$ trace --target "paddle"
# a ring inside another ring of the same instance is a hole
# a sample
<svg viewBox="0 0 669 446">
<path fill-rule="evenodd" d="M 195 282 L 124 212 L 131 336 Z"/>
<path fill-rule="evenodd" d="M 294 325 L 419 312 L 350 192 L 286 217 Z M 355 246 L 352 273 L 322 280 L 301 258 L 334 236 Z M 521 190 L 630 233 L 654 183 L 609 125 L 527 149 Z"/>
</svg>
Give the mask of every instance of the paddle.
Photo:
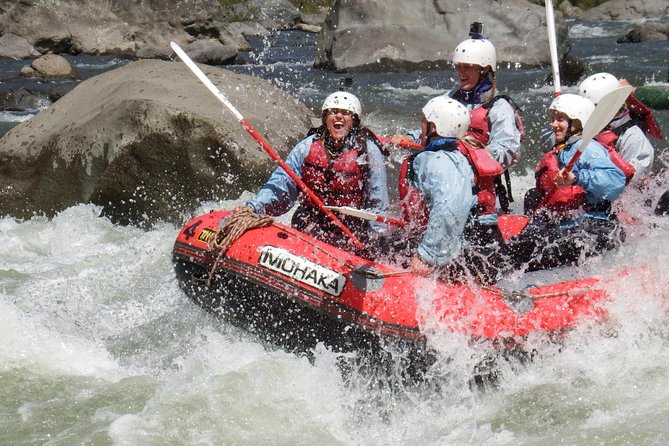
<svg viewBox="0 0 669 446">
<path fill-rule="evenodd" d="M 232 113 L 238 121 L 247 131 L 261 146 L 265 151 L 286 173 L 298 186 L 303 193 L 317 206 L 350 238 L 357 248 L 361 249 L 363 245 L 347 227 L 342 223 L 340 219 L 329 210 L 315 193 L 300 179 L 252 126 L 244 118 L 241 114 L 188 56 L 175 42 L 171 42 L 171 47 L 177 55 L 198 78 Z"/>
<path fill-rule="evenodd" d="M 591 140 L 607 126 L 620 109 L 631 92 L 633 87 L 627 86 L 625 87 L 620 87 L 610 92 L 603 96 L 595 108 L 584 127 L 583 130 L 581 143 L 564 170 L 565 173 L 570 171 L 578 160 Z"/>
<path fill-rule="evenodd" d="M 405 227 L 406 222 L 395 218 L 382 216 L 368 211 L 362 210 L 355 208 L 343 206 L 326 206 L 326 208 L 330 210 L 339 212 L 343 214 L 356 217 L 370 221 L 372 221 L 390 224 L 401 227 Z"/>
<path fill-rule="evenodd" d="M 502 214 L 498 216 L 498 224 L 502 237 L 506 241 L 516 236 L 528 225 L 528 217 L 524 215 L 512 214 Z M 373 221 L 390 224 L 400 227 L 408 225 L 405 221 L 390 217 L 386 217 L 367 211 L 349 207 L 326 206 L 328 209 L 352 216 L 364 219 L 369 221 Z"/>
<path fill-rule="evenodd" d="M 400 141 L 397 143 L 393 143 L 392 138 L 386 137 L 377 137 L 380 141 L 385 144 L 397 145 L 400 147 L 408 149 L 423 150 L 423 146 L 419 143 L 411 141 Z"/>
<path fill-rule="evenodd" d="M 547 25 L 547 29 L 552 68 L 554 88 L 554 95 L 559 97 L 561 91 L 558 54 L 557 49 L 555 25 L 552 0 L 546 0 L 545 2 Z"/>
</svg>

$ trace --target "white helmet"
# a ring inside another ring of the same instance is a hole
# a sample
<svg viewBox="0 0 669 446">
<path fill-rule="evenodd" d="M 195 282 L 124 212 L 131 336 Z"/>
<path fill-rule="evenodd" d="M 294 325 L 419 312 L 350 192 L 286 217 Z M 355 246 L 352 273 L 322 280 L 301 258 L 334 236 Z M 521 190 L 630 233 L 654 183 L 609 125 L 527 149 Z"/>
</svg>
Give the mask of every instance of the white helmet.
<svg viewBox="0 0 669 446">
<path fill-rule="evenodd" d="M 322 111 L 324 112 L 329 109 L 336 109 L 347 110 L 355 114 L 360 118 L 361 112 L 361 104 L 358 98 L 354 95 L 350 93 L 341 91 L 337 91 L 329 95 L 325 100 L 322 107 Z"/>
<path fill-rule="evenodd" d="M 462 41 L 455 49 L 452 61 L 455 64 L 462 63 L 478 65 L 483 67 L 490 66 L 494 73 L 496 70 L 496 51 L 494 46 L 488 39 L 467 39 L 469 40 Z"/>
<path fill-rule="evenodd" d="M 548 109 L 564 113 L 572 120 L 578 119 L 583 127 L 585 126 L 593 111 L 594 111 L 595 105 L 588 98 L 575 94 L 562 94 L 554 98 Z"/>
<path fill-rule="evenodd" d="M 470 125 L 470 114 L 467 108 L 456 100 L 446 96 L 439 96 L 432 99 L 423 107 L 422 111 L 427 121 L 435 124 L 437 134 L 443 137 L 449 137 L 460 138 L 465 135 Z"/>
<path fill-rule="evenodd" d="M 619 80 L 611 74 L 603 72 L 601 73 L 593 74 L 585 79 L 579 86 L 579 94 L 587 98 L 597 105 L 603 96 L 616 89 L 619 87 Z"/>
</svg>

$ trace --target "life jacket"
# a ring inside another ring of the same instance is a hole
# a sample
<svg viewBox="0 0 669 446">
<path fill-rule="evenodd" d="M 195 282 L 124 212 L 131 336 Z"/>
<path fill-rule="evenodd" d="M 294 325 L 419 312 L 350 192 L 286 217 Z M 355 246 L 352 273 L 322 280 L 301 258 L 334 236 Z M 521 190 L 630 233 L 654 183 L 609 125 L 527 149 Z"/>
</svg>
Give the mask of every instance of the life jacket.
<svg viewBox="0 0 669 446">
<path fill-rule="evenodd" d="M 540 194 L 543 198 L 539 204 L 538 208 L 545 209 L 559 213 L 564 213 L 582 208 L 586 204 L 585 195 L 585 191 L 580 185 L 575 185 L 555 188 L 554 180 L 560 169 L 557 153 L 563 148 L 559 149 L 554 149 L 544 155 L 540 162 L 535 170 L 536 187 Z"/>
<path fill-rule="evenodd" d="M 489 113 L 495 102 L 500 99 L 504 99 L 510 104 L 514 112 L 516 126 L 520 133 L 522 142 L 526 139 L 526 134 L 522 120 L 520 116 L 520 109 L 515 102 L 508 95 L 497 95 L 491 100 L 484 103 L 480 106 L 473 109 L 470 113 L 470 126 L 467 133 L 485 146 L 489 143 L 490 137 L 490 126 Z M 508 170 L 503 172 L 505 177 L 506 186 L 502 183 L 501 176 L 495 180 L 496 184 L 495 186 L 502 210 L 505 214 L 509 212 L 509 203 L 514 201 L 512 193 L 510 175 Z"/>
<path fill-rule="evenodd" d="M 594 139 L 602 145 L 606 149 L 613 164 L 623 172 L 626 178 L 626 184 L 629 184 L 636 170 L 633 166 L 620 155 L 616 149 L 615 145 L 620 135 L 624 133 L 626 130 L 635 125 L 634 122 L 631 121 L 617 128 L 610 130 L 605 130 L 594 137 Z"/>
<path fill-rule="evenodd" d="M 489 111 L 497 100 L 502 99 L 506 100 L 513 108 L 515 117 L 516 125 L 521 134 L 521 141 L 526 140 L 526 134 L 522 120 L 520 116 L 520 109 L 514 101 L 509 96 L 503 95 L 497 95 L 491 100 L 484 103 L 480 106 L 473 109 L 470 113 L 470 125 L 468 133 L 484 145 L 488 144 L 490 137 L 490 128 Z"/>
<path fill-rule="evenodd" d="M 363 204 L 363 192 L 367 177 L 366 173 L 358 162 L 359 157 L 364 154 L 357 150 L 346 150 L 335 158 L 330 157 L 326 151 L 322 138 L 313 140 L 302 167 L 302 180 L 327 206 L 348 206 L 358 208 Z"/>
<path fill-rule="evenodd" d="M 473 193 L 477 195 L 477 205 L 474 211 L 475 215 L 483 215 L 495 213 L 496 196 L 495 191 L 495 180 L 505 169 L 493 158 L 486 149 L 474 147 L 459 141 L 454 140 L 442 146 L 435 150 L 459 150 L 465 157 L 472 168 L 474 175 Z M 414 185 L 413 161 L 420 152 L 405 159 L 400 169 L 399 180 L 399 196 L 403 218 L 411 225 L 421 227 L 427 225 L 429 218 L 429 210 L 425 203 L 423 195 Z"/>
<path fill-rule="evenodd" d="M 632 95 L 629 95 L 627 102 L 632 120 L 636 121 L 641 129 L 647 134 L 657 139 L 663 139 L 664 137 L 654 117 L 652 110 Z"/>
</svg>

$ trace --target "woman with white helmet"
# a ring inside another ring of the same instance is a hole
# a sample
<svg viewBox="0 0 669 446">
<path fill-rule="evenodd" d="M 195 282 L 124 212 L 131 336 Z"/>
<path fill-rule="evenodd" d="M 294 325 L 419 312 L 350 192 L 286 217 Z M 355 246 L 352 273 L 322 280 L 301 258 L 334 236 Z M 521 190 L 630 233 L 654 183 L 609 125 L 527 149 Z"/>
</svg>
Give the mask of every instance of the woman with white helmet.
<svg viewBox="0 0 669 446">
<path fill-rule="evenodd" d="M 624 235 L 612 211 L 612 202 L 620 197 L 627 181 L 623 172 L 613 164 L 605 148 L 595 141 L 590 141 L 571 171 L 563 170 L 577 151 L 582 141 L 582 131 L 595 107 L 587 98 L 573 94 L 562 94 L 554 99 L 549 107 L 551 124 L 556 143 L 552 150 L 544 156 L 536 171 L 539 206 L 532 222 L 519 237 L 511 243 L 510 248 L 516 262 L 531 269 L 539 269 L 577 262 L 585 256 L 596 254 L 605 249 L 611 249 L 619 245 Z"/>
<path fill-rule="evenodd" d="M 496 183 L 498 199 L 502 211 L 506 213 L 509 209 L 509 201 L 513 201 L 509 174 L 506 170 L 517 162 L 524 133 L 523 125 L 516 106 L 512 99 L 507 96 L 496 94 L 496 67 L 497 59 L 495 47 L 488 39 L 481 35 L 482 25 L 476 21 L 472 26 L 469 39 L 463 41 L 455 48 L 452 60 L 460 85 L 444 95 L 455 99 L 470 110 L 471 118 L 468 133 L 490 152 L 494 159 L 498 161 L 505 169 L 506 187 L 502 183 L 500 175 Z M 418 131 L 412 131 L 410 136 L 417 140 Z M 399 135 L 395 135 L 395 142 L 403 138 Z"/>
<path fill-rule="evenodd" d="M 644 120 L 640 116 L 636 116 L 626 103 L 612 120 L 604 131 L 597 136 L 596 140 L 606 147 L 610 148 L 620 154 L 623 160 L 627 161 L 633 168 L 632 181 L 637 184 L 651 173 L 654 160 L 654 148 L 644 132 Z M 596 73 L 586 78 L 579 86 L 579 94 L 589 99 L 596 105 L 602 97 L 620 87 L 620 81 L 610 73 Z M 652 117 L 652 113 L 648 109 L 647 113 Z"/>
<path fill-rule="evenodd" d="M 461 85 L 447 93 L 469 108 L 471 114 L 471 123 L 469 133 L 481 143 L 506 170 L 517 162 L 520 152 L 520 146 L 525 133 L 517 106 L 509 96 L 497 95 L 496 63 L 497 59 L 495 47 L 489 40 L 479 34 L 470 34 L 471 38 L 463 41 L 455 49 L 452 61 Z M 503 211 L 508 213 L 508 201 L 512 201 L 510 177 L 508 171 L 505 172 L 506 188 L 502 185 L 501 176 L 497 184 L 500 205 Z"/>
<path fill-rule="evenodd" d="M 418 273 L 426 273 L 435 267 L 446 270 L 450 273 L 472 275 L 481 280 L 492 280 L 497 273 L 484 262 L 474 262 L 467 259 L 489 257 L 481 254 L 482 250 L 494 251 L 500 248 L 501 235 L 497 226 L 497 215 L 495 211 L 494 178 L 504 170 L 484 149 L 472 146 L 463 141 L 470 124 L 470 115 L 466 107 L 455 100 L 444 96 L 431 99 L 424 107 L 421 128 L 421 142 L 426 148 L 405 160 L 400 173 L 400 196 L 404 217 L 409 223 L 409 237 L 414 237 L 415 254 L 411 261 L 411 268 Z"/>
<path fill-rule="evenodd" d="M 654 118 L 652 111 L 632 96 L 627 101 L 608 125 L 595 139 L 608 149 L 610 155 L 615 164 L 625 173 L 629 183 L 640 185 L 651 173 L 654 160 L 654 149 L 647 136 L 652 136 L 659 139 L 664 138 Z M 579 86 L 579 94 L 593 102 L 596 106 L 602 97 L 623 85 L 628 85 L 627 81 L 621 81 L 611 74 L 603 72 L 594 74 L 586 78 Z M 543 133 L 541 139 L 542 150 L 546 153 L 552 150 L 555 143 L 554 135 L 550 129 L 546 129 Z"/>
<path fill-rule="evenodd" d="M 337 91 L 327 96 L 322 106 L 322 125 L 309 131 L 306 137 L 295 146 L 288 155 L 286 163 L 327 206 L 348 206 L 369 210 L 382 215 L 386 214 L 389 204 L 386 168 L 381 144 L 370 130 L 361 126 L 361 104 L 358 98 L 349 92 Z M 295 203 L 300 202 L 292 217 L 293 226 L 335 246 L 351 248 L 351 240 L 318 208 L 306 197 L 302 197 L 295 182 L 279 166 L 254 198 L 245 203 L 253 212 L 275 216 L 286 213 Z M 371 234 L 385 230 L 385 225 L 341 215 L 340 218 L 359 240 L 367 240 Z"/>
</svg>

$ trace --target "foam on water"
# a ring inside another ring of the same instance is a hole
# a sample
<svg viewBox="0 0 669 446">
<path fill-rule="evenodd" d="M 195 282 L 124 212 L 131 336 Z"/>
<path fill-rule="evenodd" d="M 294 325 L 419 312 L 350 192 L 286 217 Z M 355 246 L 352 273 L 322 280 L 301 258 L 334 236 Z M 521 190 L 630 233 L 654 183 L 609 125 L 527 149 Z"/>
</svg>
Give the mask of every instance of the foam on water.
<svg viewBox="0 0 669 446">
<path fill-rule="evenodd" d="M 31 118 L 35 114 L 24 112 L 0 111 L 0 122 L 22 122 L 27 120 Z"/>
<path fill-rule="evenodd" d="M 611 328 L 585 325 L 568 334 L 561 350 L 541 336 L 527 341 L 539 352 L 528 368 L 501 361 L 502 379 L 498 390 L 483 394 L 469 390 L 472 367 L 493 350 L 487 345 L 472 344 L 463 336 L 432 330 L 428 342 L 439 354 L 425 385 L 390 386 L 362 370 L 341 374 L 339 356 L 321 347 L 314 352 L 311 360 L 265 346 L 253 336 L 211 316 L 188 300 L 176 285 L 169 254 L 178 229 L 167 225 L 147 231 L 115 226 L 98 216 L 99 208 L 81 205 L 70 208 L 51 219 L 37 218 L 22 223 L 9 218 L 0 219 L 3 280 L 1 378 L 15 387 L 38 383 L 37 406 L 24 400 L 5 403 L 3 412 L 14 413 L 4 423 L 21 423 L 32 431 L 55 439 L 108 437 L 114 444 L 210 443 L 373 444 L 403 444 L 410 438 L 421 444 L 511 444 L 563 438 L 572 443 L 603 436 L 621 442 L 633 434 L 616 430 L 616 426 L 642 423 L 644 435 L 660 435 L 668 394 L 659 388 L 667 374 L 667 282 L 661 266 L 667 264 L 668 230 L 662 219 L 643 236 L 637 236 L 611 259 L 616 268 L 650 263 L 611 284 Z M 205 204 L 196 213 L 238 206 L 249 196 L 248 192 L 238 199 Z M 589 267 L 593 274 L 609 275 L 613 264 L 595 260 Z M 63 427 L 44 428 L 42 421 L 48 415 Z M 57 416 L 53 405 L 70 408 Z"/>
</svg>

